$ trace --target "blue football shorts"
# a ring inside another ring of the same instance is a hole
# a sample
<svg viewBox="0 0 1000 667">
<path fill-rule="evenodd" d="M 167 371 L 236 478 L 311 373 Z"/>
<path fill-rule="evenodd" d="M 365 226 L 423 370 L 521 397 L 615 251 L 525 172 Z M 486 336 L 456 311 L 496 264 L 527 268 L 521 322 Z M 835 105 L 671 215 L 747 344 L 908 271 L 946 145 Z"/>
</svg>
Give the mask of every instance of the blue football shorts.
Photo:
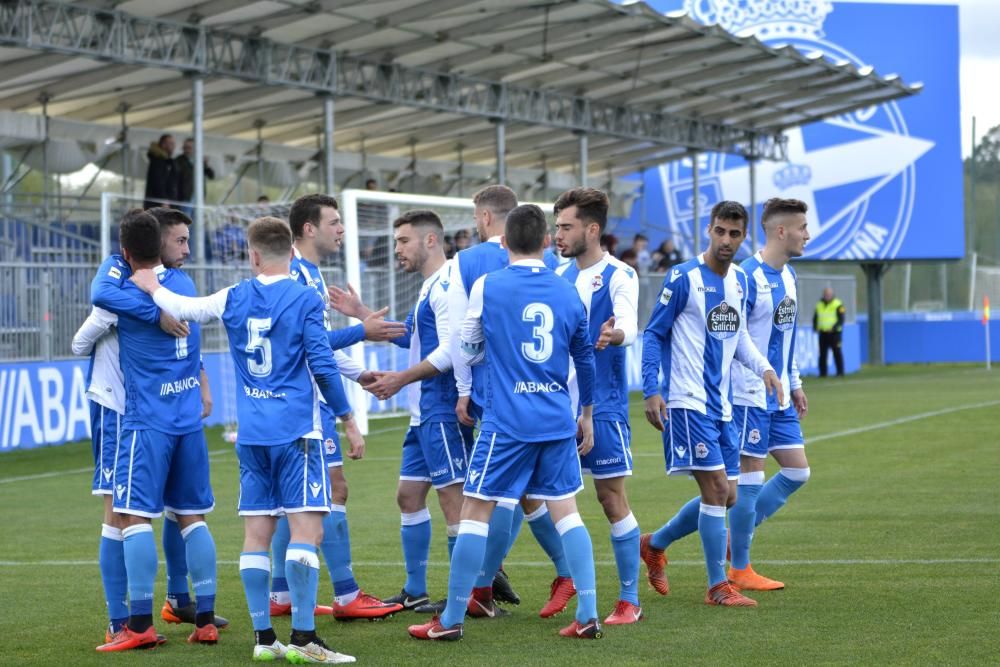
<svg viewBox="0 0 1000 667">
<path fill-rule="evenodd" d="M 121 424 L 121 414 L 96 402 L 90 400 L 92 450 L 94 461 L 94 473 L 92 483 L 92 495 L 113 495 L 114 482 L 115 462 Z"/>
<path fill-rule="evenodd" d="M 560 500 L 574 496 L 583 488 L 581 471 L 575 436 L 553 441 L 525 443 L 495 432 L 480 431 L 474 444 L 464 487 L 464 495 L 499 502 L 519 503 L 521 496 L 541 500 Z"/>
<path fill-rule="evenodd" d="M 581 465 L 583 473 L 591 475 L 595 479 L 611 478 L 632 475 L 633 463 L 630 447 L 630 427 L 627 421 L 599 419 L 595 418 L 593 422 L 594 436 L 594 448 L 586 455 L 581 457 Z"/>
<path fill-rule="evenodd" d="M 739 475 L 739 450 L 729 422 L 712 419 L 695 410 L 671 407 L 668 411 L 668 419 L 663 436 L 664 450 L 667 473 L 671 475 L 678 474 L 685 474 L 695 471 L 725 470 L 729 479 L 737 479 Z"/>
<path fill-rule="evenodd" d="M 240 494 L 238 509 L 240 515 L 275 515 L 307 511 L 328 512 L 330 508 L 327 468 L 324 464 L 323 445 L 320 440 L 301 438 L 294 442 L 283 445 L 268 446 L 252 445 L 236 445 L 240 468 Z"/>
<path fill-rule="evenodd" d="M 160 517 L 164 510 L 180 515 L 203 514 L 212 511 L 214 503 L 204 431 L 200 429 L 183 435 L 173 435 L 147 429 L 123 429 L 119 440 L 114 478 L 115 483 L 113 505 L 116 512 L 154 518 Z"/>
<path fill-rule="evenodd" d="M 430 482 L 436 489 L 464 481 L 468 463 L 463 436 L 457 422 L 429 421 L 419 425 L 410 425 L 403 441 L 399 480 Z"/>
<path fill-rule="evenodd" d="M 769 451 L 780 449 L 804 448 L 804 439 L 799 418 L 794 406 L 790 406 L 784 410 L 771 412 L 757 407 L 734 405 L 732 422 L 741 454 L 756 458 L 766 458 Z"/>
</svg>

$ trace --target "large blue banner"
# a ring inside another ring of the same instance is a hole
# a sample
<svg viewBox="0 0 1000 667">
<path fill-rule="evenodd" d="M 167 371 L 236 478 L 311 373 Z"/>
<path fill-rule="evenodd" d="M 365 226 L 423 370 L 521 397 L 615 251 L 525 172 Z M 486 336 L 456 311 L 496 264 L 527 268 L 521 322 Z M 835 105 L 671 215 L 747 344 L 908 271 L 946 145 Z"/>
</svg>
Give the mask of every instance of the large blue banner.
<svg viewBox="0 0 1000 667">
<path fill-rule="evenodd" d="M 880 75 L 899 74 L 906 83 L 924 82 L 924 90 L 914 97 L 868 108 L 788 131 L 788 162 L 757 162 L 756 200 L 759 204 L 774 195 L 808 202 L 810 239 L 804 259 L 831 260 L 961 258 L 964 253 L 963 194 L 960 137 L 958 11 L 957 4 L 896 4 L 799 0 L 649 0 L 651 7 L 662 12 L 685 9 L 694 19 L 707 24 L 715 23 L 740 36 L 754 35 L 771 46 L 791 44 L 805 53 L 821 52 L 831 61 L 873 66 Z M 701 221 L 693 225 L 693 161 L 689 159 L 647 170 L 642 176 L 645 196 L 627 225 L 615 230 L 620 236 L 643 228 L 662 229 L 689 258 L 694 252 L 693 228 L 703 235 L 709 209 L 722 198 L 750 203 L 750 176 L 747 162 L 738 157 L 705 153 L 698 158 Z"/>
</svg>

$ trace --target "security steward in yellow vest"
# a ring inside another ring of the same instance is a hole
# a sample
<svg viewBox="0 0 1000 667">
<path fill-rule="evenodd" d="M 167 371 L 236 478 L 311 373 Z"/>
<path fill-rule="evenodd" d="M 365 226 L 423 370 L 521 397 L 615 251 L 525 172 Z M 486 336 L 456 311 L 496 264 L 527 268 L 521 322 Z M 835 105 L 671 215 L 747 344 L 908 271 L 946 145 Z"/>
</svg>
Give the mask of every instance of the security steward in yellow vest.
<svg viewBox="0 0 1000 667">
<path fill-rule="evenodd" d="M 832 350 L 838 377 L 844 375 L 844 366 L 842 350 L 842 332 L 845 319 L 845 308 L 841 300 L 835 297 L 832 288 L 824 288 L 821 301 L 816 304 L 813 320 L 813 327 L 819 336 L 819 371 L 820 377 L 827 377 L 827 367 L 828 351 Z"/>
</svg>

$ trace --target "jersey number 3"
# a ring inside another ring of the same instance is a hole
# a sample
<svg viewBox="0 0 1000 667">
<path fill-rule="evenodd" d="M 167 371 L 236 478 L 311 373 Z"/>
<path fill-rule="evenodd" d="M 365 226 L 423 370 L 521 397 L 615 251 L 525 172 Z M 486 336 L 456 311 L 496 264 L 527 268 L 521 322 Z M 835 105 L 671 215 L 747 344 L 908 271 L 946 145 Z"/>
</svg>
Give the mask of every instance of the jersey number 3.
<svg viewBox="0 0 1000 667">
<path fill-rule="evenodd" d="M 521 352 L 528 361 L 536 363 L 543 363 L 551 357 L 553 346 L 552 331 L 554 324 L 554 317 L 551 309 L 547 304 L 536 302 L 526 305 L 522 314 L 523 321 L 530 322 L 535 325 L 532 330 L 532 341 L 521 343 Z"/>
<path fill-rule="evenodd" d="M 251 374 L 257 377 L 265 377 L 271 373 L 272 367 L 271 340 L 265 336 L 271 327 L 271 318 L 248 318 L 247 322 L 248 334 L 248 341 L 245 351 L 251 355 L 248 361 L 248 369 Z"/>
</svg>

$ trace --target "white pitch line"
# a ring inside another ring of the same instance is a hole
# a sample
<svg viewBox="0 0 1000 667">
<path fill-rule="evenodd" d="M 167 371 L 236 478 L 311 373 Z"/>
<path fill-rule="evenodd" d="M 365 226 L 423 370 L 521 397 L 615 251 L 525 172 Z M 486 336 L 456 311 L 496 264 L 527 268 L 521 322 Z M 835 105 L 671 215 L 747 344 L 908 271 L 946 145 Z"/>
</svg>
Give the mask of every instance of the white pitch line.
<svg viewBox="0 0 1000 667">
<path fill-rule="evenodd" d="M 887 428 L 911 422 L 957 412 L 1000 405 L 1000 400 L 958 406 L 920 413 L 882 422 L 807 438 L 807 445 L 814 443 Z M 643 457 L 660 457 L 664 455 L 660 452 L 640 452 L 633 455 Z"/>
<path fill-rule="evenodd" d="M 0 478 L 0 484 L 4 484 L 24 481 L 28 481 L 70 475 L 85 473 L 94 473 L 94 466 L 88 466 L 88 467 L 42 473 L 15 477 Z M 232 450 L 228 449 L 214 450 L 208 453 L 208 458 L 215 458 L 232 452 Z"/>
<path fill-rule="evenodd" d="M 875 566 L 920 565 L 949 565 L 964 564 L 987 565 L 1000 564 L 1000 558 L 950 558 L 948 559 L 821 559 L 793 560 L 783 559 L 754 561 L 762 565 L 785 566 L 817 566 L 821 565 L 842 566 L 862 565 Z M 24 566 L 57 567 L 98 566 L 98 560 L 45 560 L 43 561 L 0 561 L 0 567 L 20 567 Z M 403 561 L 354 561 L 351 565 L 365 567 L 406 567 Z M 548 561 L 505 561 L 505 566 L 531 568 L 543 568 L 552 567 L 552 563 Z M 682 566 L 687 567 L 704 566 L 704 560 L 670 560 L 670 566 Z M 239 565 L 239 560 L 218 560 L 217 565 Z M 596 566 L 614 566 L 615 560 L 595 561 Z M 427 564 L 436 567 L 448 567 L 449 563 L 442 561 L 431 561 Z"/>
</svg>

